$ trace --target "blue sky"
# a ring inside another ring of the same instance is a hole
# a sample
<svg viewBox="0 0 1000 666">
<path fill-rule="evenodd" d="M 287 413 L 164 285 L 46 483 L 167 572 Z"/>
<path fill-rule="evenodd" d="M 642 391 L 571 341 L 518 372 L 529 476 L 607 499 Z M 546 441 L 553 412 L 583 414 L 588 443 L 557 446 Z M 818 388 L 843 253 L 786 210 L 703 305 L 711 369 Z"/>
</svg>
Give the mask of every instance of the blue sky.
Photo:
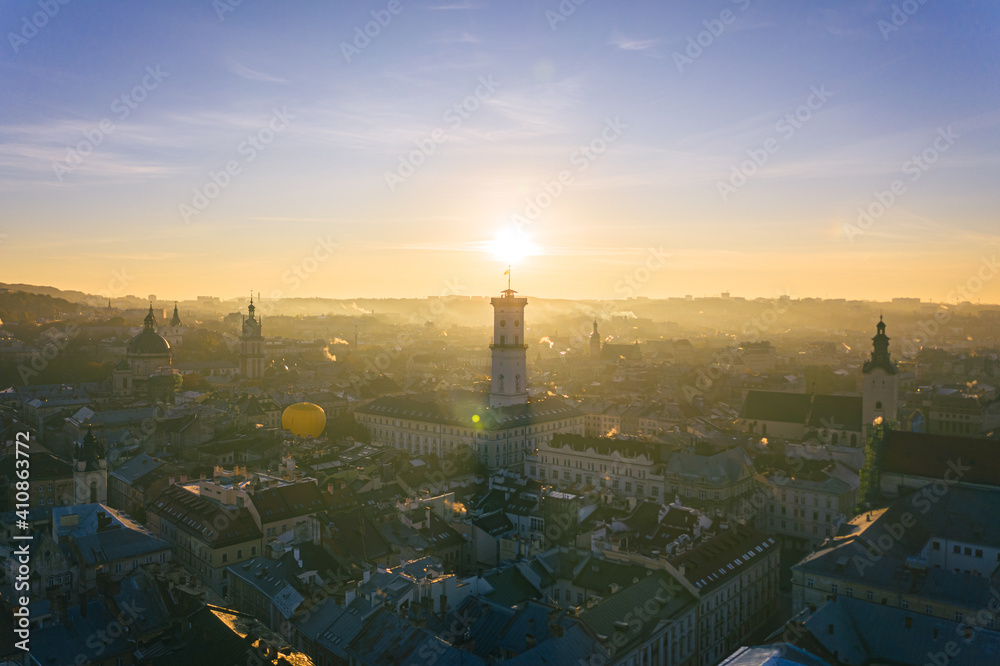
<svg viewBox="0 0 1000 666">
<path fill-rule="evenodd" d="M 515 288 L 530 295 L 572 298 L 733 294 L 885 298 L 910 295 L 940 301 L 979 273 L 984 279 L 974 298 L 1000 302 L 1000 282 L 981 267 L 996 252 L 1000 165 L 1000 5 L 994 2 L 849 2 L 626 2 L 409 0 L 365 2 L 79 2 L 37 2 L 5 2 L 0 10 L 0 235 L 0 281 L 48 284 L 112 295 L 155 293 L 164 298 L 244 294 L 249 288 L 284 296 L 422 296 L 453 291 L 485 295 L 503 288 L 504 259 L 491 250 L 494 238 L 514 235 L 513 248 L 534 247 L 515 267 Z M 651 271 L 644 269 L 652 252 L 670 256 Z M 859 208 L 880 213 L 859 221 Z M 353 41 L 367 27 L 374 37 Z"/>
</svg>

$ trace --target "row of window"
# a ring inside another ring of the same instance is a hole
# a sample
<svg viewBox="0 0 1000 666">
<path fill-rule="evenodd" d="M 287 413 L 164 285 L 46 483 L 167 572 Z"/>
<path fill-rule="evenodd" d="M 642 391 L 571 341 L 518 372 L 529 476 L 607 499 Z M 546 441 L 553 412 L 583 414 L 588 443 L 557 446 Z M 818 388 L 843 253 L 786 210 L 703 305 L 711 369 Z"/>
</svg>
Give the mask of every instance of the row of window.
<svg viewBox="0 0 1000 666">
<path fill-rule="evenodd" d="M 991 615 L 984 626 L 989 629 L 995 629 L 995 618 Z M 959 622 L 964 622 L 964 613 L 957 610 L 954 614 L 954 621 Z M 924 614 L 934 616 L 934 607 L 931 605 L 925 605 L 923 610 Z M 900 600 L 900 608 L 907 611 L 910 607 L 910 603 L 907 599 Z M 866 601 L 874 601 L 874 590 L 867 590 L 865 595 Z M 831 584 L 831 594 L 836 595 L 839 593 L 839 584 Z M 853 597 L 853 587 L 846 587 L 843 594 L 848 597 Z M 808 587 L 814 587 L 814 578 L 808 578 L 806 582 Z M 888 598 L 882 598 L 881 603 L 885 604 Z"/>
<path fill-rule="evenodd" d="M 964 548 L 958 545 L 953 545 L 953 554 L 959 555 L 972 556 L 978 558 L 983 558 L 984 554 L 983 550 L 979 548 L 965 547 Z M 932 544 L 932 550 L 938 551 L 941 550 L 941 542 L 935 541 Z M 997 553 L 997 561 L 1000 561 L 1000 552 Z"/>
<path fill-rule="evenodd" d="M 118 574 L 122 573 L 123 567 L 123 562 L 115 562 L 114 573 Z M 139 565 L 139 559 L 133 559 L 131 563 L 131 570 L 137 569 Z M 159 563 L 165 563 L 165 553 L 159 553 Z M 152 555 L 147 555 L 145 559 L 145 564 L 152 564 Z"/>
</svg>

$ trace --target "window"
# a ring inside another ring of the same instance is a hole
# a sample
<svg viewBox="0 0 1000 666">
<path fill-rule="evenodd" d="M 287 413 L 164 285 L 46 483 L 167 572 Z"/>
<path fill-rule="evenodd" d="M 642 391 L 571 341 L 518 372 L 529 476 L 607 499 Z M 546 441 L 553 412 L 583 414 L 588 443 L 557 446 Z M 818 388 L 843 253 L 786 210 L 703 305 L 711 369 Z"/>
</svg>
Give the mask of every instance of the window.
<svg viewBox="0 0 1000 666">
<path fill-rule="evenodd" d="M 956 554 L 961 554 L 961 549 L 960 547 L 956 545 L 957 546 L 953 546 L 953 553 Z"/>
<path fill-rule="evenodd" d="M 808 578 L 806 582 L 807 587 L 812 588 L 814 585 L 814 579 L 812 578 Z"/>
<path fill-rule="evenodd" d="M 243 553 L 242 549 L 238 549 L 237 552 L 237 557 L 238 559 L 242 559 L 243 557 Z"/>
<path fill-rule="evenodd" d="M 868 601 L 872 601 L 874 597 L 874 592 L 870 590 L 866 592 L 866 598 Z"/>
<path fill-rule="evenodd" d="M 252 546 L 251 549 L 251 556 L 256 556 L 256 546 Z"/>
<path fill-rule="evenodd" d="M 941 550 L 941 543 L 936 541 L 932 543 L 932 549 L 936 551 Z"/>
<path fill-rule="evenodd" d="M 902 600 L 900 606 L 901 604 L 901 608 L 905 610 L 909 609 L 909 605 L 910 605 L 908 600 Z"/>
<path fill-rule="evenodd" d="M 227 563 L 228 561 L 228 553 L 223 553 L 222 556 L 222 563 Z"/>
<path fill-rule="evenodd" d="M 924 612 L 928 615 L 933 615 L 933 606 L 927 605 L 925 605 Z"/>
<path fill-rule="evenodd" d="M 975 552 L 975 557 L 980 558 L 984 557 L 983 556 L 983 550 L 981 549 L 976 549 Z"/>
<path fill-rule="evenodd" d="M 954 620 L 957 622 L 962 622 L 963 620 L 963 614 L 960 612 L 956 612 L 954 616 Z"/>
<path fill-rule="evenodd" d="M 583 593 L 578 591 L 577 596 L 577 604 L 582 604 L 583 602 Z"/>
<path fill-rule="evenodd" d="M 832 584 L 831 587 L 831 593 L 835 595 L 838 594 L 839 587 L 838 584 Z"/>
<path fill-rule="evenodd" d="M 845 594 L 848 598 L 849 597 L 853 598 L 853 588 L 849 587 L 848 587 L 846 588 L 845 589 Z"/>
</svg>

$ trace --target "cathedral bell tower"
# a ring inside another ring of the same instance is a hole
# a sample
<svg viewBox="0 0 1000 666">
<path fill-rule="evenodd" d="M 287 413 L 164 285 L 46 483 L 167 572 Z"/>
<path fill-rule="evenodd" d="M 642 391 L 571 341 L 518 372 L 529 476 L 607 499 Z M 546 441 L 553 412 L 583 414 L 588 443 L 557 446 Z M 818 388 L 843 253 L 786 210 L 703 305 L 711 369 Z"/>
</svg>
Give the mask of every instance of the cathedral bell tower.
<svg viewBox="0 0 1000 666">
<path fill-rule="evenodd" d="M 240 373 L 244 378 L 254 380 L 262 378 L 264 367 L 264 342 L 262 334 L 262 317 L 255 316 L 255 307 L 253 303 L 252 292 L 248 309 L 248 316 L 243 318 L 240 342 Z"/>
<path fill-rule="evenodd" d="M 898 395 L 898 370 L 889 353 L 889 337 L 885 335 L 885 324 L 880 316 L 876 335 L 872 338 L 873 348 L 869 360 L 864 363 L 862 371 L 862 413 L 863 423 L 866 429 L 880 416 L 886 424 L 897 420 Z"/>
<path fill-rule="evenodd" d="M 591 358 L 596 359 L 600 358 L 601 350 L 601 339 L 598 330 L 598 323 L 596 318 L 593 323 L 593 330 L 590 337 L 590 352 Z"/>
<path fill-rule="evenodd" d="M 502 292 L 502 296 L 491 298 L 491 304 L 494 309 L 494 329 L 493 342 L 490 346 L 492 362 L 490 404 L 491 408 L 523 404 L 528 403 L 527 380 L 527 370 L 524 314 L 527 298 L 516 297 L 508 281 L 508 289 Z"/>
<path fill-rule="evenodd" d="M 102 503 L 107 503 L 107 457 L 101 445 L 89 428 L 86 436 L 74 447 L 73 464 L 74 490 L 73 504 Z"/>
</svg>

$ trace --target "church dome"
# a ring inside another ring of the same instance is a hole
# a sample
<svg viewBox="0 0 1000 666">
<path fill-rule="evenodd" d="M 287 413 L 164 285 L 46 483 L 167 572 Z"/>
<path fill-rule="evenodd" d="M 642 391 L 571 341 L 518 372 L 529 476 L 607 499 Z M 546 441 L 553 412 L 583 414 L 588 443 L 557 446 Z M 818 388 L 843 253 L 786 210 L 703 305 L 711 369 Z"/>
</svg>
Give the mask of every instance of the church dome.
<svg viewBox="0 0 1000 666">
<path fill-rule="evenodd" d="M 156 321 L 153 314 L 152 305 L 150 305 L 150 309 L 144 321 L 144 330 L 130 340 L 127 346 L 127 355 L 169 355 L 170 351 L 170 346 L 166 339 L 155 332 Z"/>
<path fill-rule="evenodd" d="M 130 340 L 127 346 L 127 353 L 131 355 L 138 354 L 157 354 L 162 355 L 169 354 L 170 346 L 166 339 L 161 336 L 154 331 L 144 330 Z"/>
</svg>

